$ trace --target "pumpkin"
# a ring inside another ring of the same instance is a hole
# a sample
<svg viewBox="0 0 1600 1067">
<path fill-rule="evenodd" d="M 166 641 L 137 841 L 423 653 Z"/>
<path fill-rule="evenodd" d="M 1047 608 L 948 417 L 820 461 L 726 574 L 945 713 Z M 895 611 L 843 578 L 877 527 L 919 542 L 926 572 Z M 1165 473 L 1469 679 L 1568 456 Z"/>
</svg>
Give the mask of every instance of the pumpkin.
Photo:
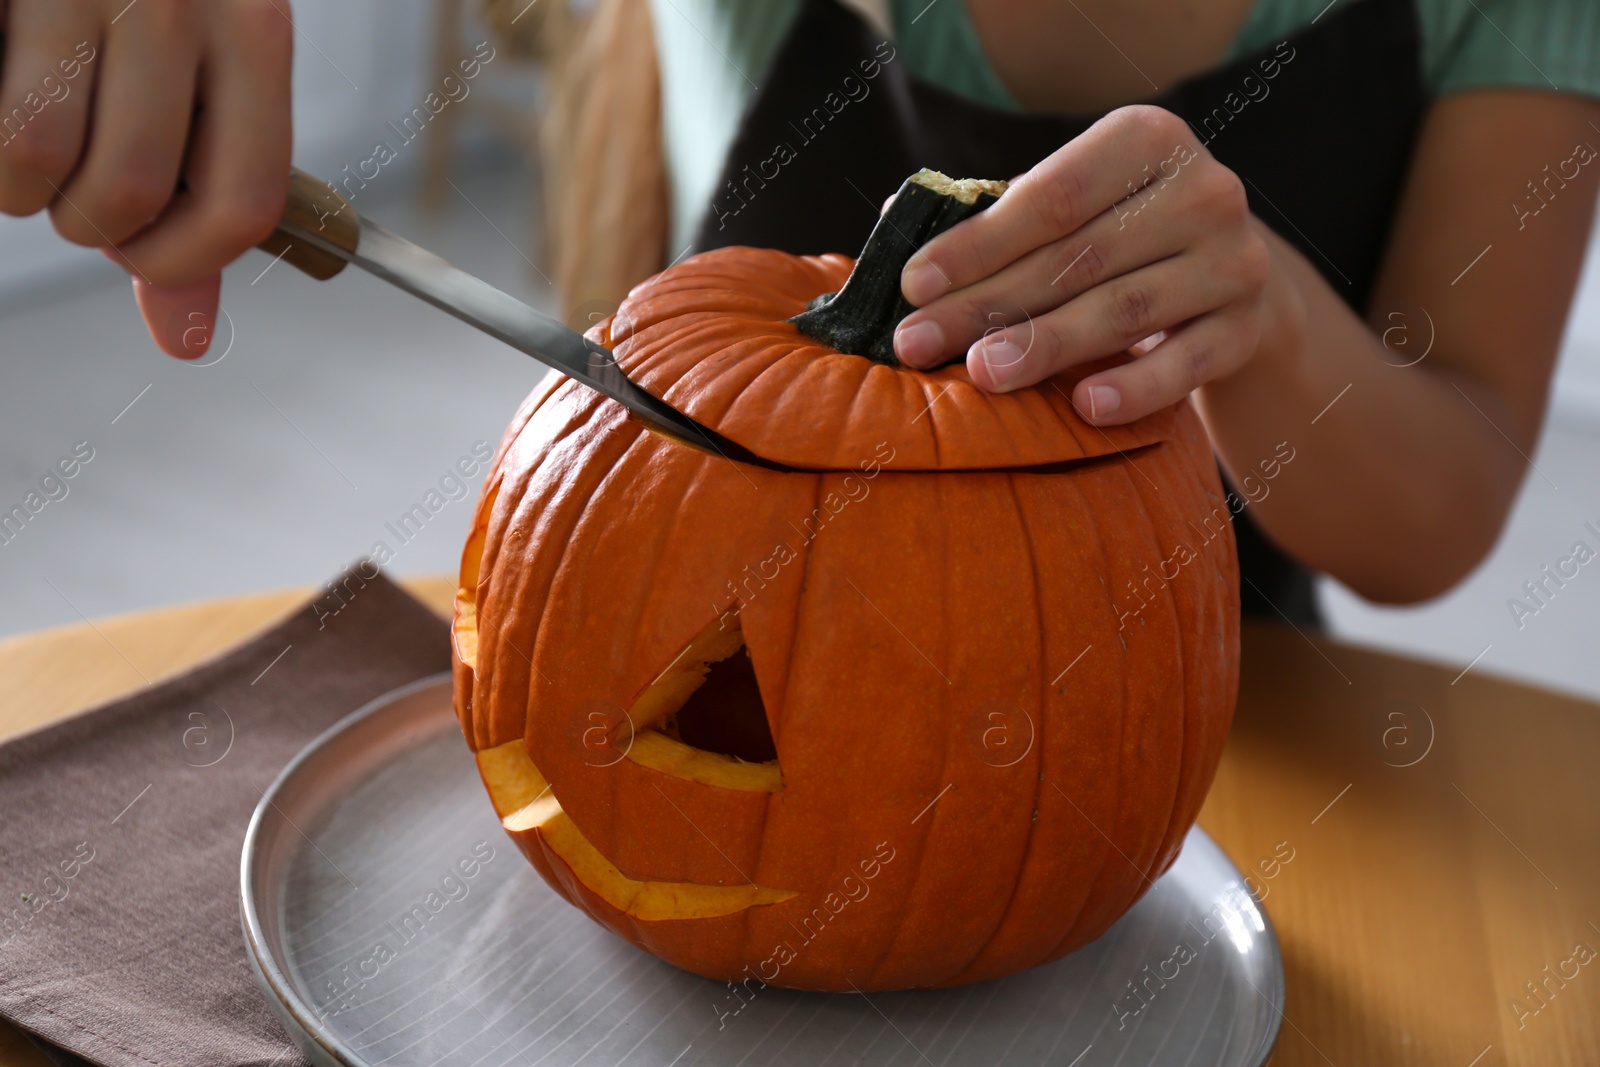
<svg viewBox="0 0 1600 1067">
<path fill-rule="evenodd" d="M 510 836 L 553 889 L 612 932 L 678 966 L 718 979 L 837 991 L 949 986 L 1003 975 L 1059 957 L 1103 933 L 1173 861 L 1209 787 L 1238 687 L 1238 575 L 1229 515 L 1205 432 L 1188 402 L 1129 425 L 1099 429 L 1080 420 L 1067 400 L 1081 371 L 1003 396 L 980 392 L 959 364 L 925 372 L 894 365 L 885 334 L 903 312 L 896 279 L 915 243 L 990 199 L 997 187 L 923 174 L 906 185 L 854 269 L 850 258 L 734 247 L 694 256 L 634 288 L 613 317 L 590 331 L 644 388 L 769 462 L 740 464 L 649 432 L 618 405 L 565 378 L 542 383 L 514 415 L 487 477 L 463 558 L 453 626 L 456 710 L 493 804 Z"/>
</svg>

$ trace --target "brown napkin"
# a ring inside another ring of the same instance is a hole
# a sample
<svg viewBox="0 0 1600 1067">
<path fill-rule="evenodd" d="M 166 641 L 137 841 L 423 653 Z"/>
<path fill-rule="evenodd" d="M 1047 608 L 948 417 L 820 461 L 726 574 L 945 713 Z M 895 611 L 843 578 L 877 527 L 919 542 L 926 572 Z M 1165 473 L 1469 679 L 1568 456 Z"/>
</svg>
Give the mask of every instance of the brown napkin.
<svg viewBox="0 0 1600 1067">
<path fill-rule="evenodd" d="M 243 836 L 256 802 L 284 765 L 314 737 L 362 704 L 402 684 L 449 668 L 446 623 L 385 578 L 363 579 L 352 573 L 334 585 L 341 596 L 326 596 L 260 637 L 174 680 L 0 746 L 0 1015 L 67 1052 L 110 1067 L 220 1067 L 306 1063 L 273 1018 L 246 963 L 239 918 L 239 866 Z"/>
</svg>

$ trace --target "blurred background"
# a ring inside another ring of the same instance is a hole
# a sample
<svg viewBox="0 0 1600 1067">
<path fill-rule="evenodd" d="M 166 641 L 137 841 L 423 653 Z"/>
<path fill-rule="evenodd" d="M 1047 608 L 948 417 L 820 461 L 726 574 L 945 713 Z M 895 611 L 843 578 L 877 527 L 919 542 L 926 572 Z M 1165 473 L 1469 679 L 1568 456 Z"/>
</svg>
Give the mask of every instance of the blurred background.
<svg viewBox="0 0 1600 1067">
<path fill-rule="evenodd" d="M 454 571 L 482 472 L 464 489 L 453 479 L 458 461 L 496 443 L 513 410 L 543 373 L 533 361 L 352 269 L 323 284 L 254 252 L 226 272 L 218 335 L 201 365 L 186 365 L 158 353 L 141 328 L 126 275 L 99 255 L 59 241 L 44 218 L 0 219 L 0 512 L 10 510 L 65 456 L 93 456 L 17 537 L 0 545 L 0 637 L 183 601 L 326 582 L 361 556 L 388 554 L 392 576 Z M 377 141 L 400 142 L 391 129 L 439 83 L 445 69 L 491 39 L 496 50 L 465 98 L 451 104 L 358 194 L 356 208 L 537 307 L 556 307 L 541 235 L 538 124 L 545 75 L 536 61 L 495 39 L 470 0 L 296 0 L 296 161 L 327 179 L 369 158 Z M 1508 527 L 1494 553 L 1463 586 L 1432 604 L 1401 610 L 1370 606 L 1330 581 L 1321 593 L 1332 631 L 1346 639 L 1600 698 L 1600 568 L 1585 567 L 1519 621 L 1508 602 L 1582 540 L 1600 549 L 1600 466 L 1600 242 L 1593 241 L 1563 349 L 1547 425 Z M 520 18 L 515 1 L 500 6 L 500 22 Z M 565 0 L 540 0 L 540 16 Z"/>
</svg>

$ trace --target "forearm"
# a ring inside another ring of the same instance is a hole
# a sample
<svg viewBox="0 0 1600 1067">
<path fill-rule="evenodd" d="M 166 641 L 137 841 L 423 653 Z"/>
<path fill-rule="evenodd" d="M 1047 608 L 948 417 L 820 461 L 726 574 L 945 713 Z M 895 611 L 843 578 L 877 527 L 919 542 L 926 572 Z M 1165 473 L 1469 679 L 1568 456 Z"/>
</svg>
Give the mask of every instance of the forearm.
<svg viewBox="0 0 1600 1067">
<path fill-rule="evenodd" d="M 1248 508 L 1259 524 L 1287 553 L 1377 601 L 1414 601 L 1440 594 L 1467 573 L 1488 551 L 1498 534 L 1527 465 L 1512 440 L 1520 436 L 1505 405 L 1492 390 L 1450 369 L 1436 354 L 1405 367 L 1428 347 L 1433 332 L 1420 309 L 1394 324 L 1405 331 L 1406 345 L 1386 347 L 1378 334 L 1350 310 L 1307 261 L 1281 239 L 1267 234 L 1274 260 L 1259 350 L 1240 372 L 1204 386 L 1195 397 L 1221 461 L 1237 487 L 1260 486 Z M 1286 441 L 1295 458 L 1268 483 L 1259 467 Z"/>
</svg>

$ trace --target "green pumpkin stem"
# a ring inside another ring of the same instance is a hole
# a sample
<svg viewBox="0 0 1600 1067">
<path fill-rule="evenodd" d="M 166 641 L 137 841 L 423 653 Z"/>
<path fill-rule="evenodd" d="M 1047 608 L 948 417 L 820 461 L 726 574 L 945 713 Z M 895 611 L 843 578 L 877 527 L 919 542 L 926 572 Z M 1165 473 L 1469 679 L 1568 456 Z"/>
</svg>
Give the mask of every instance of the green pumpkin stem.
<svg viewBox="0 0 1600 1067">
<path fill-rule="evenodd" d="M 837 351 L 857 355 L 888 366 L 900 365 L 892 350 L 895 328 L 914 308 L 901 295 L 900 274 L 913 255 L 928 241 L 991 204 L 1006 189 L 1006 182 L 975 179 L 954 180 L 936 171 L 924 169 L 906 180 L 873 230 L 844 286 L 835 294 L 824 294 L 812 301 L 807 310 L 789 320 L 805 335 Z"/>
</svg>

